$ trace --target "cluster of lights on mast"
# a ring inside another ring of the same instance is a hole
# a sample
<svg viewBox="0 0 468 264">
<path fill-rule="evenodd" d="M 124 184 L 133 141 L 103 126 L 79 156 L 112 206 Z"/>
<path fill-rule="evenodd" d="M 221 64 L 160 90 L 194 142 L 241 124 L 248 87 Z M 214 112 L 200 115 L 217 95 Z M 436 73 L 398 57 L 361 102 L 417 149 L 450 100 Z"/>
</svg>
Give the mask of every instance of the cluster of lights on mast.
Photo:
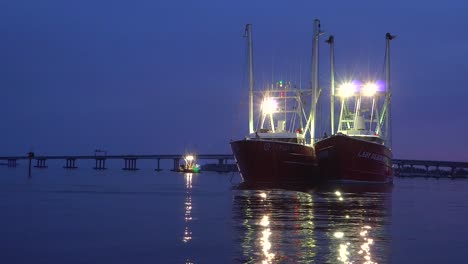
<svg viewBox="0 0 468 264">
<path fill-rule="evenodd" d="M 387 43 L 386 52 L 386 80 L 375 82 L 361 82 L 356 80 L 342 83 L 335 91 L 334 70 L 334 39 L 332 35 L 326 42 L 331 44 L 330 56 L 331 66 L 331 93 L 330 100 L 331 134 L 338 132 L 350 134 L 357 130 L 367 130 L 375 135 L 380 135 L 384 129 L 383 133 L 386 144 L 391 145 L 391 139 L 389 138 L 390 100 L 391 94 L 390 90 L 389 57 L 389 41 L 395 37 L 387 33 L 386 36 Z M 301 123 L 301 132 L 305 135 L 308 131 L 310 135 L 310 144 L 313 144 L 314 140 L 316 116 L 316 106 L 320 92 L 318 90 L 318 39 L 323 33 L 320 29 L 320 20 L 315 20 L 313 44 L 312 76 L 311 89 L 312 87 L 311 109 L 305 125 Z M 288 112 L 282 105 L 282 101 L 277 101 L 285 95 L 288 85 L 283 86 L 283 81 L 278 81 L 276 90 L 266 94 L 261 103 L 262 121 L 262 127 L 266 117 L 270 118 L 272 132 L 276 132 L 273 122 L 273 114 L 277 113 Z M 250 30 L 251 25 L 247 25 L 246 34 L 248 38 L 249 48 L 249 75 L 250 79 L 249 86 L 249 99 L 250 103 L 249 108 L 249 128 L 251 135 L 254 131 L 253 126 L 253 72 L 252 49 Z M 338 129 L 334 126 L 336 121 L 334 116 L 335 108 L 335 98 L 341 100 Z M 360 106 L 366 101 L 365 97 L 371 99 L 370 111 Z M 361 120 L 369 126 L 363 129 Z M 354 97 L 355 103 L 354 107 L 347 104 L 351 103 Z M 371 112 L 367 118 L 365 112 Z M 279 97 L 272 94 L 279 92 Z M 348 117 L 354 115 L 353 121 Z M 380 110 L 379 103 L 382 108 Z M 350 112 L 354 109 L 354 113 Z"/>
<path fill-rule="evenodd" d="M 337 95 L 342 98 L 346 98 L 359 95 L 369 97 L 371 97 L 375 95 L 379 92 L 380 88 L 379 84 L 378 83 L 370 82 L 363 84 L 361 84 L 355 81 L 356 82 L 346 82 L 342 84 L 342 85 L 338 87 Z"/>
<path fill-rule="evenodd" d="M 332 103 L 335 96 L 341 99 L 341 108 L 339 116 L 338 128 L 337 132 L 345 133 L 349 135 L 358 135 L 369 134 L 379 135 L 383 124 L 380 122 L 379 111 L 377 107 L 377 101 L 379 96 L 386 93 L 384 84 L 380 82 L 373 82 L 361 83 L 360 81 L 354 80 L 355 81 L 342 83 L 338 88 L 336 94 L 332 94 Z M 371 99 L 370 112 L 367 116 L 364 113 L 368 111 L 363 106 L 363 98 L 367 98 Z M 354 107 L 347 104 L 348 99 L 352 100 L 353 97 L 355 101 Z M 334 118 L 333 115 L 331 120 L 332 124 L 332 134 L 334 133 L 333 128 Z"/>
<path fill-rule="evenodd" d="M 364 84 L 360 84 L 359 82 L 346 82 L 338 87 L 337 92 L 337 96 L 344 98 L 348 98 L 354 96 L 359 96 L 372 97 L 376 95 L 381 91 L 380 88 L 381 86 L 377 83 L 373 82 L 369 82 Z M 262 112 L 265 114 L 272 114 L 278 111 L 278 102 L 273 98 L 269 97 L 265 97 L 262 102 L 261 105 Z"/>
</svg>

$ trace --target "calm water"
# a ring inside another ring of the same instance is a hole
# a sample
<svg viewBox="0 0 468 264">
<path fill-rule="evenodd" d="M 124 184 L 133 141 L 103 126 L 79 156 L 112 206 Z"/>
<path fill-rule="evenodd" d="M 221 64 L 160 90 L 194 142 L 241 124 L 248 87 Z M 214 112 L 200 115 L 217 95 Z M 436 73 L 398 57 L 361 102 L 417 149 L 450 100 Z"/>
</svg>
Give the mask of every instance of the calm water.
<svg viewBox="0 0 468 264">
<path fill-rule="evenodd" d="M 240 190 L 232 187 L 241 180 L 237 175 L 210 173 L 191 175 L 164 171 L 158 173 L 146 168 L 132 173 L 116 169 L 99 172 L 89 169 L 65 170 L 57 167 L 33 171 L 33 178 L 28 181 L 26 167 L 9 168 L 0 166 L 0 263 L 367 263 L 455 263 L 467 263 L 466 252 L 468 245 L 468 180 L 396 179 L 393 187 L 379 190 L 364 188 L 298 191 L 292 190 Z"/>
</svg>

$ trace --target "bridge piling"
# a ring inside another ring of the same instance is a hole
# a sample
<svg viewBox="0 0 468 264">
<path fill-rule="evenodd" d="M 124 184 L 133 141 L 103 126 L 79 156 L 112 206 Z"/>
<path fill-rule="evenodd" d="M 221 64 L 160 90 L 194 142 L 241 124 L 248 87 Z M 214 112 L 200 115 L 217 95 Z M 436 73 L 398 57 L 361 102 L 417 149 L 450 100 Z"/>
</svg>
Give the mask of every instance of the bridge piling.
<svg viewBox="0 0 468 264">
<path fill-rule="evenodd" d="M 10 167 L 15 167 L 17 166 L 17 162 L 16 159 L 8 159 L 7 162 L 7 166 Z"/>
<path fill-rule="evenodd" d="M 107 169 L 105 165 L 105 164 L 106 159 L 104 158 L 97 158 L 96 159 L 95 158 L 96 164 L 94 168 L 96 170 L 103 170 Z"/>
<path fill-rule="evenodd" d="M 179 170 L 180 162 L 180 158 L 174 158 L 173 161 L 174 162 L 173 167 L 173 171 L 177 171 Z"/>
<path fill-rule="evenodd" d="M 136 166 L 136 160 L 138 159 L 134 158 L 126 158 L 124 159 L 125 163 L 125 168 L 124 166 L 123 170 L 138 170 L 138 168 Z"/>
<path fill-rule="evenodd" d="M 40 168 L 47 168 L 48 166 L 46 164 L 46 159 L 44 158 L 37 158 L 36 161 L 36 166 L 33 167 Z"/>
<path fill-rule="evenodd" d="M 74 158 L 67 158 L 66 161 L 66 165 L 62 168 L 70 169 L 74 169 L 78 168 L 75 164 L 76 159 Z"/>
<path fill-rule="evenodd" d="M 162 171 L 162 169 L 160 167 L 160 158 L 158 158 L 157 161 L 157 169 L 156 167 L 155 171 Z"/>
</svg>

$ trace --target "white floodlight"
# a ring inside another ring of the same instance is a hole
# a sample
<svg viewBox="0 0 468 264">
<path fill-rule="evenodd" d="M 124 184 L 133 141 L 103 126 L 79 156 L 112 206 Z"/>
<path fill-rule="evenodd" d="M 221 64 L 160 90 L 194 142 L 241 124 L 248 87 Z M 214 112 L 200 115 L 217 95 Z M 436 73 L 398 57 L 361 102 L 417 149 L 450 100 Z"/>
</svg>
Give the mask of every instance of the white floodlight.
<svg viewBox="0 0 468 264">
<path fill-rule="evenodd" d="M 270 98 L 268 97 L 264 99 L 262 103 L 261 108 L 264 114 L 271 114 L 276 112 L 278 107 L 278 103 L 272 98 Z"/>
<path fill-rule="evenodd" d="M 354 95 L 356 91 L 356 85 L 352 83 L 344 83 L 339 87 L 338 88 L 338 96 L 343 97 L 350 97 Z"/>
<path fill-rule="evenodd" d="M 362 88 L 362 90 L 361 91 L 364 96 L 368 96 L 370 97 L 375 95 L 378 89 L 378 85 L 375 83 L 366 83 Z"/>
</svg>

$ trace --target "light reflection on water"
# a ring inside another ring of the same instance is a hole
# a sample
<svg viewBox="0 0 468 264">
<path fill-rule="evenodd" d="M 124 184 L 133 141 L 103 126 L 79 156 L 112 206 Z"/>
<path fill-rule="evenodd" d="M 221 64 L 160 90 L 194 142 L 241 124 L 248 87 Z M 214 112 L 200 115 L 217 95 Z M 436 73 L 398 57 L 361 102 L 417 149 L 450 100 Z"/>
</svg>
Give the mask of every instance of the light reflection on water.
<svg viewBox="0 0 468 264">
<path fill-rule="evenodd" d="M 350 190 L 340 189 L 305 192 L 290 190 L 286 191 L 277 189 L 263 190 L 234 190 L 233 209 L 234 226 L 236 238 L 240 245 L 242 257 L 239 262 L 247 263 L 390 263 L 389 254 L 390 237 L 387 228 L 389 224 L 391 189 L 368 189 Z"/>
<path fill-rule="evenodd" d="M 186 190 L 185 205 L 185 215 L 184 219 L 185 221 L 185 227 L 184 234 L 182 240 L 185 243 L 189 243 L 192 239 L 192 232 L 190 229 L 190 223 L 192 220 L 192 197 L 191 193 L 192 189 L 192 180 L 193 174 L 191 173 L 186 173 L 184 174 Z"/>
<path fill-rule="evenodd" d="M 27 169 L 0 167 L 0 212 L 6 217 L 0 217 L 0 263 L 52 263 L 263 263 L 367 263 L 464 263 L 466 246 L 468 209 L 468 180 L 405 179 L 396 178 L 392 190 L 354 190 L 339 188 L 312 191 L 282 190 L 267 188 L 260 190 L 235 190 L 229 175 L 204 172 L 191 175 L 173 172 L 123 171 L 119 168 L 96 172 L 90 169 L 65 170 L 51 167 L 46 170 L 35 170 L 32 179 L 27 179 Z"/>
</svg>

